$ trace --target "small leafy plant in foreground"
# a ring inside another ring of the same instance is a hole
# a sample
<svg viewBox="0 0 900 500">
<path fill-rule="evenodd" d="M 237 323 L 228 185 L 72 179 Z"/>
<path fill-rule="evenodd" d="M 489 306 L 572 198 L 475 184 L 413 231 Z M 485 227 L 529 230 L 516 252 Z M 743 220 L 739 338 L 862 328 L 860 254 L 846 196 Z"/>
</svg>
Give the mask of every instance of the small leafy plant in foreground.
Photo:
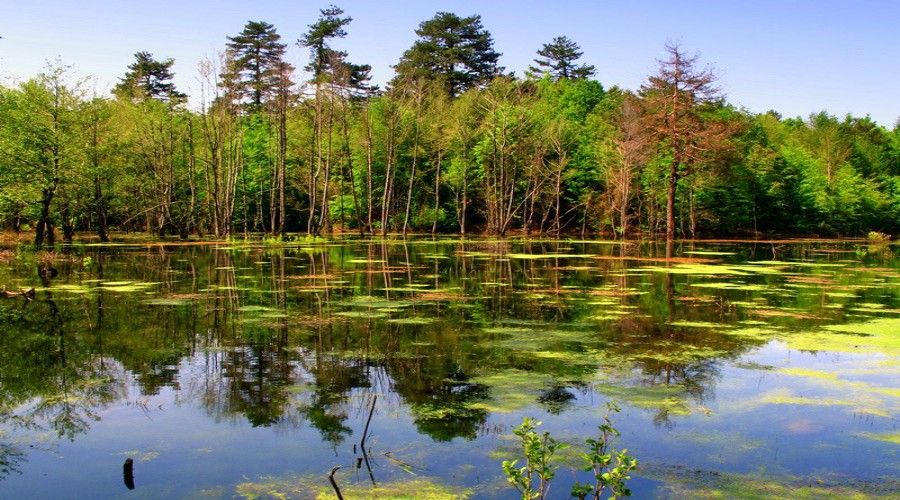
<svg viewBox="0 0 900 500">
<path fill-rule="evenodd" d="M 593 484 L 576 482 L 571 489 L 571 495 L 582 500 L 589 498 L 599 500 L 604 493 L 608 492 L 611 498 L 629 497 L 631 493 L 625 484 L 630 478 L 629 473 L 637 468 L 638 462 L 626 449 L 617 450 L 612 447 L 612 441 L 621 434 L 614 426 L 610 414 L 621 411 L 615 403 L 607 403 L 608 412 L 599 428 L 598 437 L 586 439 L 587 451 L 581 455 L 586 464 L 584 470 L 592 473 L 594 477 Z M 541 425 L 540 421 L 526 417 L 520 425 L 513 430 L 513 434 L 520 439 L 525 465 L 519 466 L 519 460 L 506 460 L 502 462 L 502 468 L 508 482 L 519 491 L 523 500 L 540 499 L 547 498 L 551 480 L 555 477 L 558 466 L 553 464 L 555 453 L 570 446 L 553 438 L 548 432 L 538 433 L 535 429 Z"/>
<path fill-rule="evenodd" d="M 542 422 L 526 417 L 521 424 L 513 430 L 514 435 L 520 438 L 525 459 L 524 467 L 517 467 L 518 460 L 502 461 L 502 468 L 507 477 L 507 481 L 517 489 L 521 494 L 522 499 L 546 498 L 550 483 L 558 467 L 551 464 L 552 458 L 556 452 L 569 446 L 559 442 L 548 433 L 538 434 L 535 430 Z"/>
<path fill-rule="evenodd" d="M 610 414 L 619 412 L 620 408 L 615 403 L 609 402 L 607 406 L 609 411 L 604 418 L 604 423 L 599 426 L 599 435 L 597 439 L 591 438 L 587 439 L 588 451 L 581 456 L 588 463 L 584 470 L 592 472 L 595 479 L 594 484 L 585 484 L 576 482 L 572 487 L 571 495 L 583 500 L 589 497 L 599 500 L 604 491 L 608 489 L 612 498 L 630 496 L 631 492 L 626 486 L 626 481 L 630 479 L 629 473 L 637 467 L 638 463 L 636 459 L 628 454 L 627 448 L 620 451 L 611 448 L 612 441 L 621 435 L 614 426 Z"/>
</svg>

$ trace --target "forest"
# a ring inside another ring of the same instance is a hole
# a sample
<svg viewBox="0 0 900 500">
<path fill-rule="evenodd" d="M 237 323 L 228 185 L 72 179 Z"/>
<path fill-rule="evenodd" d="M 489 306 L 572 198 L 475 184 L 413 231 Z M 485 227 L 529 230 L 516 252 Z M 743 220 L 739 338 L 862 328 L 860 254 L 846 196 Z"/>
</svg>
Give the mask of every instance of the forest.
<svg viewBox="0 0 900 500">
<path fill-rule="evenodd" d="M 619 237 L 640 234 L 672 238 L 779 235 L 857 236 L 871 232 L 895 234 L 900 230 L 900 122 L 890 129 L 866 117 L 836 117 L 824 111 L 804 118 L 787 118 L 774 111 L 758 114 L 728 104 L 716 74 L 697 55 L 674 43 L 661 48 L 658 68 L 638 89 L 606 88 L 598 79 L 603 71 L 584 63 L 578 43 L 562 35 L 537 48 L 534 63 L 521 78 L 500 65 L 500 56 L 480 17 L 440 12 L 415 28 L 417 39 L 396 62 L 394 78 L 382 87 L 372 84 L 369 66 L 332 47 L 351 28 L 351 17 L 332 5 L 293 43 L 268 22 L 250 20 L 239 32 L 225 38 L 221 55 L 198 62 L 199 95 L 187 96 L 172 83 L 174 60 L 144 51 L 136 53 L 109 96 L 61 61 L 51 62 L 42 73 L 20 83 L 0 87 L 0 225 L 13 232 L 33 232 L 36 247 L 71 241 L 79 231 L 108 242 L 111 231 L 146 232 L 159 236 L 221 238 L 263 234 L 274 240 L 292 235 L 423 233 L 566 235 L 604 234 Z M 287 49 L 308 51 L 308 65 L 297 69 L 286 61 Z"/>
</svg>

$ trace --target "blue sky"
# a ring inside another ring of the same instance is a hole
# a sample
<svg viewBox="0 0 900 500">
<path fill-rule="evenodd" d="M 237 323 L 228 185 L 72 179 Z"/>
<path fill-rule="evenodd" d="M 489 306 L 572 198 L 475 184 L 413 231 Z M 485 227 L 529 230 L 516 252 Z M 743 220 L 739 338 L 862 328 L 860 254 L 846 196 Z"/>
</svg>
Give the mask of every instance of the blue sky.
<svg viewBox="0 0 900 500">
<path fill-rule="evenodd" d="M 562 33 L 577 41 L 585 52 L 584 61 L 595 65 L 602 84 L 636 89 L 655 68 L 666 41 L 677 41 L 715 68 L 730 102 L 753 111 L 776 110 L 788 116 L 804 116 L 823 109 L 835 114 L 867 115 L 890 127 L 900 118 L 900 1 L 849 0 L 845 1 L 768 0 L 744 1 L 495 1 L 333 0 L 354 18 L 347 38 L 335 45 L 350 52 L 352 61 L 371 64 L 376 81 L 383 82 L 392 76 L 391 66 L 415 38 L 413 28 L 439 10 L 482 15 L 484 26 L 491 31 L 503 65 L 522 74 L 541 44 Z M 0 77 L 25 79 L 37 73 L 48 59 L 60 57 L 81 75 L 96 75 L 100 89 L 108 89 L 124 71 L 136 51 L 147 50 L 160 57 L 175 57 L 176 84 L 190 93 L 196 88 L 197 61 L 224 49 L 225 37 L 239 32 L 247 19 L 271 21 L 287 42 L 294 42 L 328 3 L 308 0 L 200 1 L 0 0 Z M 307 53 L 292 44 L 290 59 L 301 67 Z"/>
</svg>

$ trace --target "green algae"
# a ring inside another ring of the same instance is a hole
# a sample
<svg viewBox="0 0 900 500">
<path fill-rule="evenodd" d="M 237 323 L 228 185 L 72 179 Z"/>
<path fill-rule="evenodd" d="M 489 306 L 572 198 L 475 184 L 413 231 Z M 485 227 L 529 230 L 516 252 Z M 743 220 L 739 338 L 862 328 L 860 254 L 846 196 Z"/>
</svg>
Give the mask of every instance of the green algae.
<svg viewBox="0 0 900 500">
<path fill-rule="evenodd" d="M 526 408 L 536 403 L 540 391 L 553 383 L 553 377 L 545 374 L 513 369 L 472 378 L 470 382 L 483 385 L 489 388 L 489 400 L 467 404 L 469 408 L 484 410 L 497 413 L 509 413 Z"/>
<path fill-rule="evenodd" d="M 421 317 L 409 317 L 407 318 L 393 318 L 386 320 L 390 323 L 408 325 L 427 325 L 437 321 L 433 318 Z"/>
<path fill-rule="evenodd" d="M 867 439 L 890 443 L 896 445 L 900 445 L 900 432 L 880 433 L 863 432 L 856 435 Z"/>
<path fill-rule="evenodd" d="M 856 352 L 876 353 L 890 356 L 900 355 L 900 318 L 879 318 L 864 322 L 827 325 L 818 330 L 796 333 L 784 336 L 790 348 L 808 351 Z"/>
<path fill-rule="evenodd" d="M 703 321 L 690 321 L 684 320 L 682 321 L 673 321 L 668 324 L 675 327 L 688 328 L 717 329 L 727 329 L 732 327 L 726 324 Z"/>
<path fill-rule="evenodd" d="M 375 310 L 371 311 L 342 311 L 334 313 L 335 316 L 346 317 L 344 318 L 363 319 L 370 318 L 374 319 L 383 318 L 387 318 L 388 316 L 387 312 L 383 310 Z"/>
<path fill-rule="evenodd" d="M 142 301 L 144 304 L 156 306 L 179 306 L 188 305 L 193 303 L 193 299 L 183 298 L 155 298 Z"/>
<path fill-rule="evenodd" d="M 682 416 L 691 415 L 691 410 L 684 396 L 684 388 L 676 385 L 634 386 L 625 386 L 607 383 L 600 383 L 595 386 L 596 390 L 614 400 L 635 408 L 660 412 L 669 415 Z"/>
<path fill-rule="evenodd" d="M 748 401 L 749 406 L 766 405 L 791 405 L 814 406 L 827 406 L 831 407 L 838 406 L 853 406 L 857 404 L 853 401 L 842 399 L 822 397 L 811 397 L 795 395 L 788 389 L 775 389 L 762 394 L 753 400 Z"/>
<path fill-rule="evenodd" d="M 778 289 L 762 284 L 750 284 L 726 282 L 711 282 L 707 283 L 697 283 L 691 284 L 691 287 L 696 288 L 705 288 L 721 290 L 737 290 L 755 292 L 775 291 Z"/>
<path fill-rule="evenodd" d="M 765 266 L 778 266 L 811 267 L 843 267 L 847 265 L 846 263 L 830 263 L 824 262 L 802 261 L 790 261 L 768 260 L 764 260 L 760 261 L 749 261 L 747 264 Z"/>
<path fill-rule="evenodd" d="M 36 288 L 36 291 L 61 292 L 62 293 L 79 294 L 79 295 L 91 293 L 95 288 L 84 285 L 72 284 L 59 284 L 48 287 L 40 288 Z"/>
<path fill-rule="evenodd" d="M 779 368 L 776 372 L 783 374 L 793 376 L 814 378 L 831 381 L 836 381 L 839 377 L 834 373 L 798 367 L 787 367 L 785 368 Z"/>
<path fill-rule="evenodd" d="M 445 485 L 434 479 L 419 477 L 373 484 L 358 481 L 348 482 L 350 478 L 345 474 L 338 473 L 337 479 L 344 497 L 350 499 L 388 499 L 401 500 L 410 499 L 441 500 L 466 499 L 473 493 L 469 489 Z M 324 474 L 320 476 L 289 476 L 283 477 L 263 476 L 259 481 L 239 483 L 235 488 L 235 495 L 251 500 L 260 499 L 309 498 L 329 500 L 334 498 L 334 492 Z"/>
<path fill-rule="evenodd" d="M 532 254 L 520 253 L 510 253 L 505 255 L 508 259 L 527 260 L 554 259 L 575 258 L 590 258 L 596 256 L 593 254 L 575 254 L 553 253 L 536 253 Z"/>
<path fill-rule="evenodd" d="M 812 477 L 781 476 L 768 473 L 744 474 L 686 469 L 679 466 L 653 475 L 665 484 L 661 496 L 666 498 L 731 499 L 781 499 L 785 500 L 835 498 L 853 499 L 894 498 L 898 482 L 891 479 L 866 483 L 849 480 L 845 477 L 832 476 Z"/>
<path fill-rule="evenodd" d="M 746 276 L 752 274 L 726 265 L 702 264 L 686 264 L 680 263 L 670 266 L 646 266 L 639 269 L 641 269 L 655 272 L 682 275 L 707 276 L 727 275 L 740 276 Z"/>
</svg>

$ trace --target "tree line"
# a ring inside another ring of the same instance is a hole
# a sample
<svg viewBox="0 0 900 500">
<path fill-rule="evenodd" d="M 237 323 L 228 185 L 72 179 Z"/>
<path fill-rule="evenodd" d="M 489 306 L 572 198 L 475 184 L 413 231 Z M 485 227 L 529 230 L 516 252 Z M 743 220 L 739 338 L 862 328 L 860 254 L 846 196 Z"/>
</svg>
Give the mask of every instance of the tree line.
<svg viewBox="0 0 900 500">
<path fill-rule="evenodd" d="M 729 104 L 718 87 L 716 75 L 678 45 L 666 45 L 658 69 L 638 90 L 602 87 L 595 67 L 582 63 L 579 45 L 563 35 L 541 46 L 523 78 L 499 66 L 500 55 L 480 17 L 441 12 L 417 26 L 415 43 L 397 61 L 394 78 L 382 88 L 372 84 L 369 65 L 351 62 L 349 54 L 331 46 L 346 35 L 352 20 L 339 7 L 329 6 L 294 44 L 309 53 L 305 68 L 294 68 L 285 58 L 289 45 L 269 22 L 249 21 L 237 35 L 227 37 L 223 53 L 198 63 L 199 95 L 189 97 L 174 86 L 173 61 L 139 51 L 109 96 L 100 94 L 62 63 L 50 63 L 44 72 L 16 86 L 0 87 L 0 223 L 16 231 L 34 229 L 36 246 L 72 241 L 76 231 L 90 231 L 106 242 L 111 230 L 144 231 L 160 235 L 227 237 L 257 232 L 281 237 L 290 231 L 318 235 L 339 231 L 366 234 L 424 232 L 625 235 L 640 232 L 676 237 L 776 234 L 855 235 L 874 230 L 890 233 L 900 229 L 900 123 L 891 130 L 865 117 L 836 117 L 822 111 L 807 118 L 785 118 L 773 111 L 756 115 Z"/>
</svg>

